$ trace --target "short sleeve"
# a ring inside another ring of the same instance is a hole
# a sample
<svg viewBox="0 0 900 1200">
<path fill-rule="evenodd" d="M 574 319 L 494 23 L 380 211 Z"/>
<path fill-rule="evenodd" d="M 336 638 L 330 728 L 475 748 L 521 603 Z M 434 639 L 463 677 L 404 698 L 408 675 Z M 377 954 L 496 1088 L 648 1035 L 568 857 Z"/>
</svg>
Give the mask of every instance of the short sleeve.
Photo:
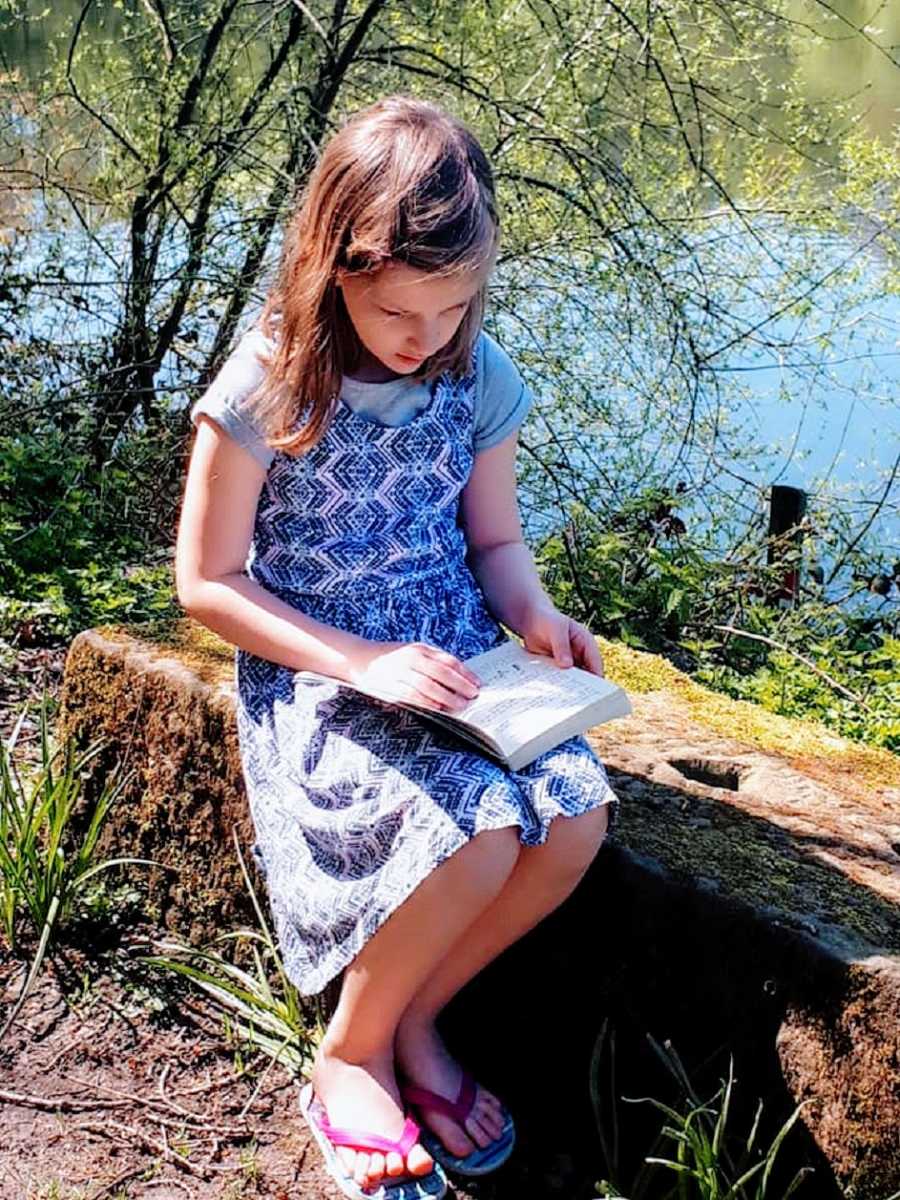
<svg viewBox="0 0 900 1200">
<path fill-rule="evenodd" d="M 274 452 L 267 446 L 262 431 L 247 408 L 246 402 L 264 378 L 264 369 L 257 356 L 271 350 L 271 343 L 259 329 L 253 328 L 243 335 L 207 390 L 194 404 L 190 411 L 190 419 L 195 426 L 200 414 L 208 415 L 226 433 L 251 454 L 267 470 L 274 457 Z"/>
<path fill-rule="evenodd" d="M 476 452 L 495 446 L 522 424 L 533 401 L 533 397 L 511 358 L 489 334 L 481 332 L 476 348 L 476 392 L 474 446 Z"/>
</svg>

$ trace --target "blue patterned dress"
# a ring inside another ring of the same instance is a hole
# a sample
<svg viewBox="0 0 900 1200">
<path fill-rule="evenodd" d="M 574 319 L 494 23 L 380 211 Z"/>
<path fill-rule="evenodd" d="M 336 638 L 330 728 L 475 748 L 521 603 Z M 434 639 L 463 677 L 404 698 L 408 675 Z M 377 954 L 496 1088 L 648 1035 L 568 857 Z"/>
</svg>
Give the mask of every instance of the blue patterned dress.
<svg viewBox="0 0 900 1200">
<path fill-rule="evenodd" d="M 316 994 L 356 956 L 365 943 L 429 873 L 481 831 L 516 825 L 523 845 L 544 843 L 553 817 L 575 815 L 616 801 L 601 763 L 582 737 L 572 738 L 519 771 L 509 771 L 430 722 L 330 681 L 312 680 L 288 668 L 239 649 L 236 654 L 238 731 L 246 785 L 278 938 L 287 972 L 302 994 Z M 423 641 L 465 659 L 507 640 L 465 562 L 466 542 L 457 517 L 459 496 L 473 467 L 474 370 L 463 380 L 445 375 L 432 386 L 430 404 L 405 426 L 385 426 L 360 415 L 340 400 L 324 438 L 301 458 L 276 453 L 260 495 L 247 573 L 270 592 L 316 619 L 375 641 Z"/>
</svg>

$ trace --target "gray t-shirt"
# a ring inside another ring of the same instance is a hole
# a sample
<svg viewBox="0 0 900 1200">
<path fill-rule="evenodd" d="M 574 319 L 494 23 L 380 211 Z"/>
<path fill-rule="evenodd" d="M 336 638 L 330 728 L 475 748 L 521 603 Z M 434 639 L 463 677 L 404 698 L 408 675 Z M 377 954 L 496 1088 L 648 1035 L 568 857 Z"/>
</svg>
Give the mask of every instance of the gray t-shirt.
<svg viewBox="0 0 900 1200">
<path fill-rule="evenodd" d="M 262 381 L 264 370 L 256 355 L 270 349 L 270 343 L 257 327 L 244 334 L 210 386 L 191 408 L 190 419 L 195 424 L 200 413 L 209 416 L 267 469 L 274 456 L 245 402 Z M 532 402 L 532 396 L 508 354 L 486 333 L 482 331 L 476 344 L 476 383 L 474 425 L 474 447 L 476 452 L 495 446 L 522 423 Z M 340 396 L 350 408 L 367 419 L 388 426 L 405 425 L 429 404 L 430 394 L 427 383 L 407 377 L 380 383 L 363 382 L 344 376 Z"/>
</svg>

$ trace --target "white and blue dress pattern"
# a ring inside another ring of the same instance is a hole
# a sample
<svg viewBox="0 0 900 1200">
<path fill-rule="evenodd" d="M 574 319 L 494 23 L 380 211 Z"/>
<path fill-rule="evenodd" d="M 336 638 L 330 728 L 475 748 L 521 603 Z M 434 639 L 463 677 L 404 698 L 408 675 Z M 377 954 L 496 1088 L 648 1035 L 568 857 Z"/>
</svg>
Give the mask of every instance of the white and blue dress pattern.
<svg viewBox="0 0 900 1200">
<path fill-rule="evenodd" d="M 524 845 L 544 843 L 552 820 L 616 802 L 601 763 L 582 737 L 572 738 L 519 771 L 508 771 L 424 718 L 365 697 L 335 682 L 316 680 L 240 649 L 236 653 L 239 739 L 246 785 L 278 938 L 287 972 L 303 994 L 314 995 L 353 960 L 365 943 L 429 873 L 481 831 L 516 825 Z M 323 622 L 378 641 L 426 642 L 465 659 L 506 640 L 465 560 L 466 542 L 457 517 L 459 496 L 472 470 L 474 373 L 460 380 L 445 375 L 433 385 L 430 404 L 406 426 L 384 426 L 356 413 L 340 399 L 324 438 L 304 457 L 276 453 L 260 495 L 248 568 L 251 578 L 288 603 Z"/>
</svg>

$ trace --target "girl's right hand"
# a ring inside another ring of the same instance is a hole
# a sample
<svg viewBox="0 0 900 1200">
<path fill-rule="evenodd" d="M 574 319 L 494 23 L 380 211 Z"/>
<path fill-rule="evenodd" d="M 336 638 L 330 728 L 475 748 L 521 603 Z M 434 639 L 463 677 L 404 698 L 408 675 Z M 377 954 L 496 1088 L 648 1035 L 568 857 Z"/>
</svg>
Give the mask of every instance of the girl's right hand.
<svg viewBox="0 0 900 1200">
<path fill-rule="evenodd" d="M 478 694 L 481 680 L 457 658 L 427 643 L 371 642 L 351 662 L 348 681 L 377 693 L 386 699 L 415 704 L 440 712 L 455 712 L 461 709 Z"/>
</svg>

